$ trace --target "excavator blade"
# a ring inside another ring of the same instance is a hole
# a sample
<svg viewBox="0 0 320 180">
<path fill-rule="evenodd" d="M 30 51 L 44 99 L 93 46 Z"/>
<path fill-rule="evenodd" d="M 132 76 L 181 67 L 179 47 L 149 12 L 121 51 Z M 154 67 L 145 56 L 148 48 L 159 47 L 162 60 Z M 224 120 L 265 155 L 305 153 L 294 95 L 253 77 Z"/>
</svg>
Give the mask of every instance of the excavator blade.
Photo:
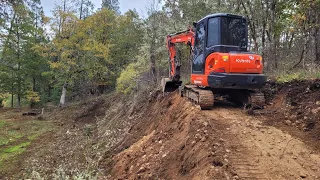
<svg viewBox="0 0 320 180">
<path fill-rule="evenodd" d="M 163 78 L 161 84 L 163 92 L 173 92 L 179 88 L 180 85 L 181 87 L 182 81 L 173 81 L 169 78 Z"/>
</svg>

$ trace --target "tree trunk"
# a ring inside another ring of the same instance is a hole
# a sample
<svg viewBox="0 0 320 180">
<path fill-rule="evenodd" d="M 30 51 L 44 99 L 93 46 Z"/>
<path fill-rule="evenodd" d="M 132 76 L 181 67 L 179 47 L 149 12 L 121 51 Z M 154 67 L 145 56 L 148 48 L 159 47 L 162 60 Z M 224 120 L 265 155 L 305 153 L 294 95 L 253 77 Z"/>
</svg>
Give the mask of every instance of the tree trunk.
<svg viewBox="0 0 320 180">
<path fill-rule="evenodd" d="M 12 91 L 11 98 L 11 108 L 13 108 L 14 104 L 14 95 Z"/>
<path fill-rule="evenodd" d="M 36 80 L 34 76 L 33 79 L 33 91 L 36 92 Z"/>
<path fill-rule="evenodd" d="M 21 88 L 21 80 L 22 82 L 21 74 L 19 73 L 21 69 L 20 56 L 20 37 L 19 28 L 18 25 L 16 30 L 17 38 L 17 50 L 18 48 L 17 52 L 18 68 L 18 86 L 17 101 L 18 99 L 17 104 L 17 106 L 20 110 L 21 106 L 21 93 L 22 95 Z M 16 23 L 18 24 L 18 22 L 16 19 Z"/>
<path fill-rule="evenodd" d="M 266 46 L 265 44 L 266 40 L 265 36 L 266 30 L 266 21 L 264 18 L 262 28 L 263 28 L 262 31 L 262 55 L 263 59 L 265 56 L 265 46 Z M 264 58 L 263 60 L 263 64 L 265 68 L 266 67 L 268 69 L 267 63 Z"/>
<path fill-rule="evenodd" d="M 154 47 L 153 48 L 154 44 L 151 44 L 150 53 L 151 54 L 150 57 L 150 72 L 152 76 L 154 83 L 158 82 L 157 81 L 156 74 L 155 62 Z"/>
<path fill-rule="evenodd" d="M 19 74 L 18 77 L 19 75 L 18 80 L 18 87 L 17 100 L 18 100 L 17 102 L 17 106 L 20 110 L 21 106 L 21 93 L 22 95 L 21 88 L 21 78 Z M 19 71 L 20 69 L 20 62 L 18 66 L 19 66 L 18 69 L 19 67 Z"/>
<path fill-rule="evenodd" d="M 320 30 L 316 30 L 316 33 L 314 39 L 315 37 L 315 48 L 314 46 L 315 50 L 315 63 L 318 65 L 320 65 L 320 52 L 319 43 L 320 39 L 319 35 L 320 37 L 320 32 L 319 32 Z"/>
<path fill-rule="evenodd" d="M 60 99 L 60 106 L 64 106 L 66 101 L 66 97 L 67 89 L 66 90 L 67 84 L 64 84 L 62 88 L 62 93 Z"/>
<path fill-rule="evenodd" d="M 36 93 L 36 80 L 34 76 L 33 78 L 33 82 L 32 85 L 33 83 L 33 88 L 32 88 L 34 93 L 35 91 Z M 34 108 L 35 107 L 36 103 L 33 99 L 32 97 L 30 104 L 30 108 Z"/>
<path fill-rule="evenodd" d="M 245 5 L 245 2 L 244 4 L 241 0 L 241 4 L 247 17 L 248 17 L 248 24 L 250 28 L 249 29 L 251 33 L 250 34 L 253 41 L 254 47 L 254 51 L 257 52 L 258 52 L 258 46 L 260 45 L 258 45 L 256 29 L 256 25 L 253 18 L 252 19 L 253 14 L 251 4 L 249 0 L 248 0 L 246 4 L 247 4 L 248 5 L 248 9 Z M 250 46 L 250 48 L 249 51 L 251 48 Z"/>
<path fill-rule="evenodd" d="M 279 38 L 275 35 L 277 34 L 274 34 L 273 41 L 273 49 L 272 47 L 273 51 L 273 55 L 274 65 L 275 69 L 278 69 L 278 59 L 277 52 L 278 54 L 277 49 L 279 41 Z"/>
<path fill-rule="evenodd" d="M 14 82 L 13 77 L 13 73 L 12 71 L 12 76 L 11 89 L 11 108 L 13 108 L 14 104 L 14 84 L 13 80 Z"/>
<path fill-rule="evenodd" d="M 19 110 L 21 107 L 21 95 L 19 93 L 17 96 L 17 101 L 18 105 L 17 106 Z"/>
<path fill-rule="evenodd" d="M 82 20 L 82 15 L 83 17 L 82 13 L 83 15 L 83 2 L 84 4 L 83 0 L 81 0 L 80 10 L 80 14 L 79 17 L 80 15 L 79 19 Z"/>
<path fill-rule="evenodd" d="M 48 85 L 48 96 L 49 100 L 47 101 L 51 102 L 51 87 L 52 86 Z"/>
<path fill-rule="evenodd" d="M 151 29 L 152 30 L 151 34 L 152 40 L 150 42 L 150 72 L 152 76 L 153 80 L 155 84 L 157 83 L 156 70 L 156 55 L 155 57 L 156 42 L 153 40 L 157 38 L 157 31 L 156 24 L 157 26 L 157 21 L 156 17 L 153 17 L 153 20 L 151 26 L 152 26 Z"/>
<path fill-rule="evenodd" d="M 294 69 L 299 66 L 299 65 L 302 61 L 304 64 L 305 55 L 308 47 L 307 46 L 309 41 L 309 37 L 307 33 L 305 36 L 305 40 L 302 51 L 300 56 L 300 60 L 291 68 L 288 70 L 290 71 Z"/>
</svg>

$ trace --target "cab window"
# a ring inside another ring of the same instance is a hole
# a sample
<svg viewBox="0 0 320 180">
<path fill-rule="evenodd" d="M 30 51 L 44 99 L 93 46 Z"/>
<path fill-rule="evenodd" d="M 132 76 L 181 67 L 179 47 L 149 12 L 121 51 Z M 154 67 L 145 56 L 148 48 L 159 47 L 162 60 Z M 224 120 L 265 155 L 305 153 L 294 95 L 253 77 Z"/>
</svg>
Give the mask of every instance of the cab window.
<svg viewBox="0 0 320 180">
<path fill-rule="evenodd" d="M 196 35 L 194 49 L 194 53 L 193 68 L 193 72 L 202 72 L 204 68 L 204 56 L 205 38 L 205 28 L 204 23 L 199 23 L 197 26 L 196 31 Z"/>
<path fill-rule="evenodd" d="M 208 21 L 208 32 L 207 47 L 215 46 L 216 45 L 220 45 L 220 35 L 219 35 L 220 33 L 219 26 L 220 28 L 219 23 L 219 18 L 210 18 Z"/>
</svg>

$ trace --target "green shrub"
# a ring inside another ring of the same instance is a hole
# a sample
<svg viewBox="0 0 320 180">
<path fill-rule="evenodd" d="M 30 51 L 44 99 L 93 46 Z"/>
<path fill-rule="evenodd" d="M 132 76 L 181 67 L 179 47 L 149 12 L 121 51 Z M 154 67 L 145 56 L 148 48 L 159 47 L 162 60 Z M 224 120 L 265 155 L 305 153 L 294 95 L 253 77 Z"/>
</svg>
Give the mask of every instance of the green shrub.
<svg viewBox="0 0 320 180">
<path fill-rule="evenodd" d="M 118 79 L 117 78 L 116 88 L 117 92 L 120 92 L 126 94 L 131 93 L 137 86 L 137 82 L 139 79 L 140 75 L 147 71 L 148 69 L 148 64 L 145 60 L 144 57 L 139 57 L 138 61 L 130 64 L 122 71 Z"/>
<path fill-rule="evenodd" d="M 125 94 L 130 93 L 136 86 L 136 81 L 138 74 L 138 70 L 137 72 L 136 67 L 134 63 L 133 64 L 129 64 L 127 68 L 125 70 L 121 72 L 120 76 L 117 80 L 117 84 L 116 88 L 118 92 L 121 92 Z"/>
</svg>

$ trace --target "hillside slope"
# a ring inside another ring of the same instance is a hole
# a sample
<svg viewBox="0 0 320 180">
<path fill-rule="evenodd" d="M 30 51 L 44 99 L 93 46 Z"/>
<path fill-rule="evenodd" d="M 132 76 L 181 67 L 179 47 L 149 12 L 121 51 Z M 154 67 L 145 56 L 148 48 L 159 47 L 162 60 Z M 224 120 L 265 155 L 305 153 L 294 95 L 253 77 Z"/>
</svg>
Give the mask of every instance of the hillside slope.
<svg viewBox="0 0 320 180">
<path fill-rule="evenodd" d="M 95 98 L 63 108 L 57 108 L 45 114 L 42 119 L 49 121 L 55 126 L 52 131 L 46 133 L 32 143 L 23 154 L 19 156 L 17 168 L 0 175 L 0 179 L 9 178 L 40 178 L 50 179 L 60 177 L 68 178 L 107 179 L 250 179 L 297 179 L 301 178 L 312 179 L 320 178 L 320 146 L 319 139 L 320 95 L 319 80 L 304 82 L 295 82 L 284 84 L 269 83 L 265 91 L 269 104 L 266 109 L 253 116 L 249 116 L 240 108 L 224 103 L 218 103 L 213 110 L 203 111 L 174 92 L 163 97 L 159 92 L 143 96 L 130 97 L 117 94 L 112 94 Z"/>
</svg>

